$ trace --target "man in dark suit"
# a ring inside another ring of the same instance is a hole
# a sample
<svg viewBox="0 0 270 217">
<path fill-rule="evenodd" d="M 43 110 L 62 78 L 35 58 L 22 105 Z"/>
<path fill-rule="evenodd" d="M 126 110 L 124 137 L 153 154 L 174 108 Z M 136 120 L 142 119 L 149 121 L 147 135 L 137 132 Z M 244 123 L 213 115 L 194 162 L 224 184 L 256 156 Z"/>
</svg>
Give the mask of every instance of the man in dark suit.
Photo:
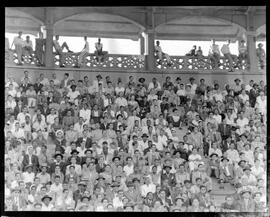
<svg viewBox="0 0 270 217">
<path fill-rule="evenodd" d="M 83 133 L 83 137 L 78 138 L 76 142 L 77 147 L 81 145 L 80 144 L 84 141 L 85 141 L 85 148 L 89 149 L 90 148 L 92 147 L 92 139 L 88 137 L 88 133 L 87 135 L 88 131 L 86 130 L 84 130 Z"/>
<path fill-rule="evenodd" d="M 94 152 L 90 149 L 86 149 L 84 152 L 85 156 L 82 156 L 81 159 L 81 164 L 85 163 L 87 158 L 92 158 L 92 153 Z"/>
<path fill-rule="evenodd" d="M 255 210 L 255 203 L 253 199 L 252 200 L 251 191 L 250 189 L 243 189 L 241 193 L 242 197 L 237 204 L 237 210 L 240 212 L 254 212 Z"/>
<path fill-rule="evenodd" d="M 44 85 L 40 82 L 40 78 L 38 78 L 37 81 L 38 82 L 34 84 L 34 90 L 36 91 L 37 95 L 41 90 Z"/>
<path fill-rule="evenodd" d="M 228 147 L 226 148 L 225 144 L 224 144 L 227 138 L 231 136 L 231 125 L 228 125 L 226 122 L 225 115 L 223 114 L 221 114 L 222 118 L 222 123 L 218 125 L 218 130 L 216 131 L 220 132 L 221 138 L 222 138 L 221 147 L 222 151 L 225 152 L 228 148 Z"/>
<path fill-rule="evenodd" d="M 222 123 L 218 125 L 218 132 L 220 132 L 222 139 L 222 140 L 226 140 L 230 135 L 231 137 L 231 125 L 228 125 L 226 122 L 225 116 L 226 115 L 222 114 Z"/>
<path fill-rule="evenodd" d="M 51 174 L 55 172 L 55 167 L 58 166 L 59 166 L 62 173 L 65 174 L 66 168 L 66 164 L 67 163 L 63 162 L 63 155 L 60 153 L 58 153 L 54 155 L 56 162 L 53 162 L 50 166 L 50 172 L 49 170 L 50 174 Z"/>
<path fill-rule="evenodd" d="M 165 165 L 163 169 L 166 171 L 161 175 L 161 185 L 163 185 L 164 180 L 168 179 L 166 180 L 168 180 L 168 184 L 170 187 L 174 186 L 174 185 L 176 182 L 175 174 L 171 173 L 170 174 L 170 170 L 173 168 L 170 166 L 166 165 L 166 167 Z"/>
<path fill-rule="evenodd" d="M 27 149 L 27 153 L 24 155 L 22 163 L 22 168 L 23 172 L 24 172 L 27 165 L 31 165 L 32 163 L 33 167 L 33 170 L 36 174 L 38 171 L 39 165 L 39 161 L 37 156 L 33 154 L 33 146 L 28 146 Z"/>
</svg>

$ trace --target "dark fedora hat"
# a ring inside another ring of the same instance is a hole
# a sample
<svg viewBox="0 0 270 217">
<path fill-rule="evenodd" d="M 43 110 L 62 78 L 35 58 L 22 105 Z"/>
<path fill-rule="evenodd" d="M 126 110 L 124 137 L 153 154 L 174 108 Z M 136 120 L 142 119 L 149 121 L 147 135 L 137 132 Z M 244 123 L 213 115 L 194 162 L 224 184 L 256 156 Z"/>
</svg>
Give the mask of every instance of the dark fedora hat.
<svg viewBox="0 0 270 217">
<path fill-rule="evenodd" d="M 141 83 L 145 82 L 145 78 L 142 78 L 142 77 L 137 80 Z"/>
<path fill-rule="evenodd" d="M 46 195 L 42 197 L 42 200 L 43 202 L 45 198 L 49 198 L 51 202 L 52 198 L 52 197 L 48 195 Z"/>
</svg>

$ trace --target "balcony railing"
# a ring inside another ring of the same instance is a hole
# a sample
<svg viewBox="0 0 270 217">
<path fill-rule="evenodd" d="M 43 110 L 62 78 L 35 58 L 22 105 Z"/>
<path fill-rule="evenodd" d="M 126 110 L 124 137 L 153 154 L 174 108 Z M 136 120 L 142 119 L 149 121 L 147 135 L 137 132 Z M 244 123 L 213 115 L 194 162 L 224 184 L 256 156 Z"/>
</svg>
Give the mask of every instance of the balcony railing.
<svg viewBox="0 0 270 217">
<path fill-rule="evenodd" d="M 94 54 L 86 54 L 80 68 L 87 69 L 105 69 L 128 70 L 145 70 L 145 59 L 143 55 L 130 55 L 110 54 L 106 55 L 103 62 L 98 62 Z M 210 59 L 207 57 L 202 57 L 200 58 L 188 56 L 170 56 L 173 65 L 169 66 L 167 65 L 166 61 L 162 61 L 161 65 L 156 62 L 156 66 L 157 70 L 190 71 L 216 70 L 220 70 L 229 71 L 229 64 L 227 60 L 223 57 L 220 58 L 220 64 L 218 68 L 213 69 Z M 78 54 L 74 53 L 64 53 L 64 58 L 63 64 L 65 68 L 72 68 L 76 66 L 78 62 Z M 5 51 L 5 63 L 9 65 L 14 65 L 18 63 L 17 55 L 14 50 Z M 23 59 L 23 65 L 38 66 L 38 61 L 34 53 L 33 58 L 29 55 L 25 55 Z M 244 70 L 248 69 L 247 63 L 244 60 L 241 65 L 236 68 L 236 70 Z M 54 53 L 54 66 L 59 68 L 59 55 Z"/>
<path fill-rule="evenodd" d="M 208 57 L 199 57 L 201 58 L 190 56 L 170 56 L 172 62 L 172 66 L 168 66 L 166 61 L 162 61 L 161 65 L 157 63 L 156 66 L 158 69 L 165 70 L 195 70 L 193 71 L 200 70 L 212 70 L 213 68 L 211 61 Z M 225 59 L 225 57 L 220 57 L 220 65 L 214 70 L 228 70 L 230 69 L 228 60 Z M 235 69 L 238 70 L 244 70 L 248 69 L 247 63 L 248 62 L 244 61 Z M 234 65 L 237 65 L 236 61 L 235 63 L 234 61 Z"/>
</svg>

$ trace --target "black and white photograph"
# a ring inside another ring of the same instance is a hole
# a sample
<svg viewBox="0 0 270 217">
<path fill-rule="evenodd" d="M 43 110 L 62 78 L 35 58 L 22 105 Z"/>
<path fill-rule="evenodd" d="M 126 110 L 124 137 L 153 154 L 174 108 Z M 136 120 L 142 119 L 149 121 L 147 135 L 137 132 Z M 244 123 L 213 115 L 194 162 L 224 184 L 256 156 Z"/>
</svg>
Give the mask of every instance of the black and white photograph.
<svg viewBox="0 0 270 217">
<path fill-rule="evenodd" d="M 269 216 L 269 208 L 267 182 L 267 148 L 266 15 L 266 6 L 89 6 L 13 7 L 5 7 L 5 45 L 4 130 L 3 146 L 4 184 L 1 191 L 4 196 L 3 211 L 23 213 L 30 211 L 46 212 L 148 212 L 217 213 L 222 217 Z"/>
</svg>

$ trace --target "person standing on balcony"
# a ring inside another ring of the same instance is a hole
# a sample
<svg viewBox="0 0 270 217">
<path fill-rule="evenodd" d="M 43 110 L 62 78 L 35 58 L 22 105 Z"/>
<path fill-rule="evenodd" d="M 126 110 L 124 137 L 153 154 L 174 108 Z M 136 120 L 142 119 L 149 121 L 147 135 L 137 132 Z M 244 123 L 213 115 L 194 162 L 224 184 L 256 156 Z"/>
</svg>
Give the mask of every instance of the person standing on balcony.
<svg viewBox="0 0 270 217">
<path fill-rule="evenodd" d="M 229 41 L 228 39 L 227 44 L 224 44 L 221 49 L 221 51 L 226 59 L 229 61 L 229 72 L 233 72 L 234 70 L 234 61 L 233 56 L 230 51 L 229 44 L 230 46 L 230 39 Z"/>
<path fill-rule="evenodd" d="M 158 64 L 161 65 L 162 63 L 163 58 L 166 58 L 167 64 L 169 66 L 173 65 L 172 64 L 172 62 L 170 56 L 166 53 L 162 52 L 162 47 L 161 49 L 160 42 L 158 41 L 156 41 L 155 50 L 155 56 L 156 56 L 158 60 Z"/>
<path fill-rule="evenodd" d="M 264 49 L 263 48 L 262 49 L 263 45 L 264 44 L 260 43 L 259 42 L 258 47 L 256 50 L 256 54 L 259 61 L 260 67 L 262 69 L 264 69 L 265 61 L 266 54 Z"/>
<path fill-rule="evenodd" d="M 33 54 L 34 54 L 32 41 L 30 40 L 30 36 L 26 36 L 26 40 L 24 41 L 23 50 L 23 56 L 30 55 L 31 57 L 31 61 L 33 61 Z"/>
<path fill-rule="evenodd" d="M 83 59 L 85 55 L 85 54 L 89 53 L 89 44 L 87 40 L 87 36 L 84 36 L 84 38 L 85 44 L 83 49 L 80 53 L 78 57 L 78 63 L 77 67 L 81 67 L 81 64 Z"/>
<path fill-rule="evenodd" d="M 96 48 L 95 52 L 94 52 L 96 56 L 96 60 L 99 62 L 103 62 L 104 60 L 104 56 L 109 52 L 103 51 L 103 43 L 102 45 L 101 40 L 102 39 L 98 38 L 98 42 L 95 43 L 95 48 Z"/>
<path fill-rule="evenodd" d="M 22 60 L 23 50 L 24 42 L 22 38 L 22 32 L 21 30 L 18 34 L 18 36 L 14 38 L 13 43 L 12 42 L 11 49 L 14 43 L 16 54 L 17 54 L 18 64 L 18 65 L 22 65 Z"/>
<path fill-rule="evenodd" d="M 210 46 L 209 55 L 210 60 L 212 64 L 212 68 L 215 69 L 219 67 L 220 65 L 220 54 L 219 45 L 215 44 L 215 39 L 212 39 L 212 45 Z"/>
<path fill-rule="evenodd" d="M 245 45 L 245 41 L 243 40 L 241 40 L 238 48 L 239 53 L 238 58 L 237 67 L 240 68 L 241 68 L 241 67 L 243 60 L 247 62 L 248 65 L 248 55 L 247 46 Z"/>
<path fill-rule="evenodd" d="M 44 57 L 45 51 L 44 46 L 45 48 L 46 39 L 43 38 L 43 33 L 41 32 L 39 32 L 39 38 L 36 39 L 35 48 L 36 55 L 38 62 L 38 66 L 44 66 Z"/>
<path fill-rule="evenodd" d="M 69 53 L 73 53 L 69 48 L 66 42 L 63 43 L 62 46 L 60 46 L 59 41 L 59 35 L 56 35 L 55 38 L 54 42 L 53 40 L 53 45 L 56 51 L 56 54 L 58 54 L 60 58 L 59 60 L 60 62 L 60 67 L 64 67 L 64 55 L 63 51 L 65 47 Z"/>
</svg>

